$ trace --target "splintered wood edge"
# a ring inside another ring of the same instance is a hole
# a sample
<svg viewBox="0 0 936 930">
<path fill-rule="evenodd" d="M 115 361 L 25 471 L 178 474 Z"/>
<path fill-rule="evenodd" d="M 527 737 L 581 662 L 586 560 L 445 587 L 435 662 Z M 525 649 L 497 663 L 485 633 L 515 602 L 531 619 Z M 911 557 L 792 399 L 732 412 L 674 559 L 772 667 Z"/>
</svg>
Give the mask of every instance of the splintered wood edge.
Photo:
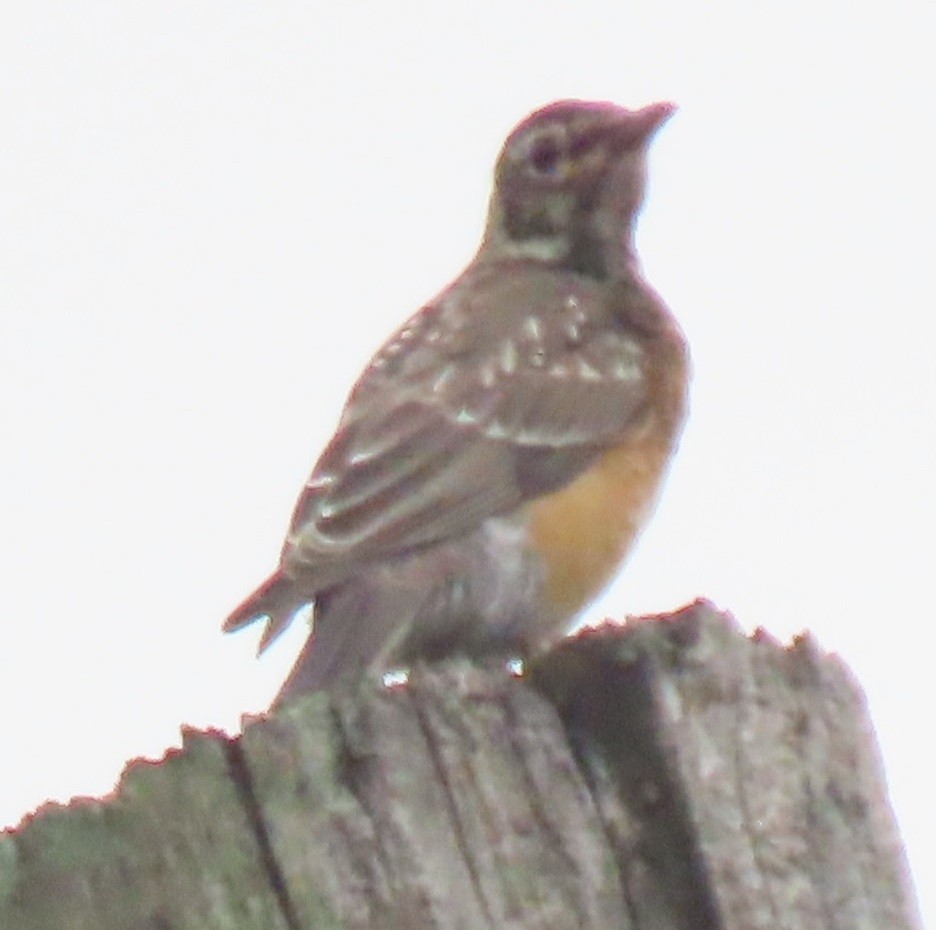
<svg viewBox="0 0 936 930">
<path fill-rule="evenodd" d="M 649 874 L 677 926 L 759 926 L 919 927 L 919 918 L 900 839 L 886 795 L 882 766 L 862 691 L 838 656 L 824 655 L 811 635 L 800 636 L 786 649 L 762 631 L 746 638 L 732 617 L 699 600 L 672 615 L 638 618 L 623 628 L 613 623 L 561 644 L 531 669 L 532 679 L 553 701 L 574 744 L 576 734 L 587 733 L 589 746 L 582 765 L 586 772 L 599 744 L 598 793 L 624 803 L 628 816 L 647 811 L 641 842 L 642 857 L 656 866 Z"/>
<path fill-rule="evenodd" d="M 808 636 L 786 649 L 761 632 L 748 639 L 731 618 L 703 600 L 674 613 L 579 633 L 528 666 L 528 681 L 549 699 L 545 704 L 526 683 L 458 661 L 415 670 L 408 687 L 385 689 L 369 684 L 344 697 L 310 696 L 246 723 L 242 737 L 186 730 L 184 746 L 157 763 L 131 762 L 114 794 L 100 801 L 77 799 L 66 806 L 48 805 L 0 838 L 0 925 L 49 929 L 69 913 L 70 927 L 117 928 L 148 918 L 155 926 L 202 927 L 223 913 L 229 927 L 432 927 L 444 914 L 465 914 L 465 926 L 496 925 L 534 900 L 562 926 L 605 927 L 626 913 L 637 928 L 665 915 L 673 926 L 822 926 L 859 927 L 869 916 L 894 929 L 919 925 L 897 832 L 884 792 L 881 766 L 860 690 L 840 660 L 823 655 Z"/>
</svg>

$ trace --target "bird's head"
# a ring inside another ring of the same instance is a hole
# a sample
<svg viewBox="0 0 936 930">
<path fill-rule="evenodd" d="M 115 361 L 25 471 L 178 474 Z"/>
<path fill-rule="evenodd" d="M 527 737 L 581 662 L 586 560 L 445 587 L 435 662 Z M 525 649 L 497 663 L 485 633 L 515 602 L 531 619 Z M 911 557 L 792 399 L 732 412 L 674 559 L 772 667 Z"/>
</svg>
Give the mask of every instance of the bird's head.
<svg viewBox="0 0 936 930">
<path fill-rule="evenodd" d="M 676 108 L 670 103 L 656 103 L 639 110 L 629 110 L 613 104 L 571 100 L 555 102 L 531 114 L 511 132 L 498 159 L 488 221 L 481 253 L 493 257 L 526 257 L 554 264 L 597 277 L 606 277 L 613 266 L 629 256 L 634 221 L 644 196 L 647 148 L 655 132 Z"/>
</svg>

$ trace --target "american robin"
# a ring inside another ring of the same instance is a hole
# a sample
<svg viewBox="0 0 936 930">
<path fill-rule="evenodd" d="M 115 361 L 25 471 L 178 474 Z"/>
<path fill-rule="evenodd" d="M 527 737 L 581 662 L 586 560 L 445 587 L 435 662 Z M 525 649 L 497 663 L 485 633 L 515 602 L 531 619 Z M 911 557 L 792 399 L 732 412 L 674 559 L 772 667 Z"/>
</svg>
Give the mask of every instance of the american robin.
<svg viewBox="0 0 936 930">
<path fill-rule="evenodd" d="M 664 102 L 633 111 L 615 105 L 573 100 L 554 103 L 530 115 L 510 134 L 498 158 L 486 229 L 478 254 L 458 278 L 403 325 L 374 357 L 350 393 L 336 433 L 321 456 L 296 505 L 277 570 L 223 624 L 229 632 L 266 617 L 260 651 L 309 603 L 314 604 L 312 633 L 276 702 L 366 672 L 381 673 L 419 659 L 455 653 L 525 656 L 558 637 L 613 576 L 647 517 L 680 434 L 687 406 L 688 356 L 683 335 L 664 303 L 642 277 L 634 245 L 634 225 L 644 195 L 647 145 L 675 107 Z"/>
</svg>

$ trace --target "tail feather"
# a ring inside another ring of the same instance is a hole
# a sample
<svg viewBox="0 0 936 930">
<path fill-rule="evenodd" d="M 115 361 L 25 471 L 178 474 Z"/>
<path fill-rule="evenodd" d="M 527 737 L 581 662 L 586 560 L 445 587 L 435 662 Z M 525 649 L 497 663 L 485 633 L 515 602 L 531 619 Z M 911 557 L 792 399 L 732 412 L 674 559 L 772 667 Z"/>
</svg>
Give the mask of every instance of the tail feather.
<svg viewBox="0 0 936 930">
<path fill-rule="evenodd" d="M 357 579 L 337 589 L 328 592 L 316 601 L 316 614 L 313 630 L 287 679 L 272 705 L 272 709 L 300 694 L 336 688 L 340 682 L 357 678 L 369 671 L 380 673 L 393 666 L 398 646 L 410 630 L 424 599 L 424 593 L 372 579 Z"/>
<path fill-rule="evenodd" d="M 258 653 L 262 653 L 290 623 L 297 611 L 312 599 L 297 589 L 292 581 L 281 571 L 277 571 L 259 586 L 224 622 L 222 627 L 225 632 L 237 631 L 265 617 L 267 624 L 258 647 Z"/>
</svg>

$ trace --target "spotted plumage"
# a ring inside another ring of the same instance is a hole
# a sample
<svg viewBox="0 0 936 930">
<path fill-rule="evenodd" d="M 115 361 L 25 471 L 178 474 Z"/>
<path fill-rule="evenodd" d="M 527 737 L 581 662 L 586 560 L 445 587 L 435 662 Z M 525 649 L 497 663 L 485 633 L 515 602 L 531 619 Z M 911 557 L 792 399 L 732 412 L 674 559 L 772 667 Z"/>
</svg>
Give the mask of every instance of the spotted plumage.
<svg viewBox="0 0 936 930">
<path fill-rule="evenodd" d="M 337 430 L 297 502 L 277 571 L 227 620 L 226 630 L 266 617 L 265 646 L 305 603 L 315 603 L 312 635 L 281 695 L 326 687 L 370 669 L 378 673 L 420 657 L 463 651 L 525 654 L 554 638 L 614 572 L 645 519 L 679 434 L 685 410 L 687 362 L 682 334 L 655 292 L 643 281 L 633 247 L 633 224 L 642 200 L 647 143 L 672 108 L 663 104 L 632 112 L 609 104 L 565 101 L 536 112 L 511 133 L 499 158 L 485 237 L 475 259 L 454 283 L 400 327 L 373 359 L 351 391 Z"/>
</svg>

